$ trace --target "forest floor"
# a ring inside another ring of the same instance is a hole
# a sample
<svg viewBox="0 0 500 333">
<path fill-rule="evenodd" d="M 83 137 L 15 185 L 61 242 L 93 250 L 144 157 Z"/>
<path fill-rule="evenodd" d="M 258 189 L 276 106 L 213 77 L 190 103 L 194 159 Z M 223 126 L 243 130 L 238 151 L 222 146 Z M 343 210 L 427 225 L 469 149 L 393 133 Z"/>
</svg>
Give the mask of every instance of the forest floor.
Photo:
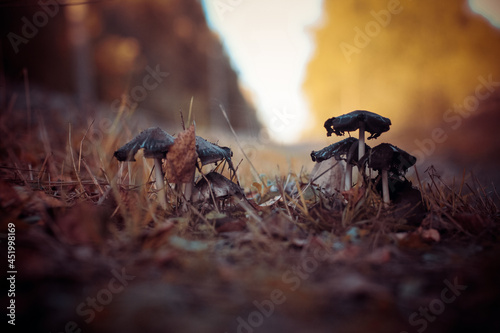
<svg viewBox="0 0 500 333">
<path fill-rule="evenodd" d="M 0 202 L 2 259 L 9 284 L 2 293 L 4 320 L 25 332 L 245 332 L 500 332 L 500 221 L 497 192 L 485 190 L 473 176 L 457 175 L 457 184 L 448 184 L 438 176 L 439 170 L 427 170 L 427 180 L 413 184 L 419 198 L 410 205 L 403 194 L 387 208 L 374 186 L 357 186 L 338 197 L 327 196 L 311 183 L 307 174 L 294 173 L 244 184 L 246 199 L 231 198 L 217 206 L 210 203 L 186 204 L 170 190 L 166 210 L 159 207 L 151 175 L 152 162 L 140 158 L 124 173 L 112 153 L 135 134 L 118 119 L 96 132 L 97 123 L 80 128 L 54 122 L 48 126 L 40 117 L 28 130 L 22 117 L 5 112 L 0 122 Z M 244 166 L 244 160 L 237 173 L 240 178 L 252 178 Z M 252 161 L 258 170 L 258 158 Z"/>
</svg>

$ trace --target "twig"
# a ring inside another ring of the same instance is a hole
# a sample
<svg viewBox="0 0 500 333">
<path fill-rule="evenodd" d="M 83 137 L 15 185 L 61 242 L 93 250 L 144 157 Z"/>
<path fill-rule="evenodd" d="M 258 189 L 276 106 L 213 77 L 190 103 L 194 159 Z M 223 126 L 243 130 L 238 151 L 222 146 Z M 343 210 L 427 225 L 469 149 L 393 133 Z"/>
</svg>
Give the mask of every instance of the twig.
<svg viewBox="0 0 500 333">
<path fill-rule="evenodd" d="M 266 185 L 259 175 L 258 171 L 256 169 L 251 161 L 246 154 L 242 147 L 240 142 L 239 141 L 238 137 L 231 124 L 228 116 L 222 104 L 218 104 L 227 122 L 229 127 L 233 134 L 236 142 L 243 155 L 248 162 L 254 174 L 254 177 L 259 180 L 264 187 L 266 187 Z"/>
</svg>

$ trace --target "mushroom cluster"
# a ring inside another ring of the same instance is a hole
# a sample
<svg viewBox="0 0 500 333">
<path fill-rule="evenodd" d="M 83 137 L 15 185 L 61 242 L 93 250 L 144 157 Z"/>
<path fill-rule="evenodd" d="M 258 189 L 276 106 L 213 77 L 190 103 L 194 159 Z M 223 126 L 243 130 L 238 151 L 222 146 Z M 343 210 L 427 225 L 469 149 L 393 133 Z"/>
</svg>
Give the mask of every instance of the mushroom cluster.
<svg viewBox="0 0 500 333">
<path fill-rule="evenodd" d="M 318 151 L 314 151 L 310 154 L 313 161 L 320 162 L 327 160 L 333 157 L 338 161 L 342 160 L 346 162 L 345 187 L 346 191 L 350 189 L 352 184 L 352 167 L 357 165 L 359 160 L 359 140 L 350 136 L 349 138 L 343 140 L 326 147 Z M 368 150 L 371 148 L 365 144 L 364 150 Z"/>
<path fill-rule="evenodd" d="M 158 199 L 161 206 L 165 209 L 167 206 L 165 186 L 165 175 L 162 165 L 162 160 L 167 159 L 167 154 L 173 145 L 176 139 L 165 131 L 158 127 L 144 130 L 133 139 L 114 152 L 114 156 L 118 161 L 123 162 L 127 161 L 131 162 L 135 161 L 135 155 L 141 149 L 143 149 L 145 158 L 151 158 L 154 160 L 155 177 L 155 185 L 158 192 Z M 197 156 L 202 166 L 224 160 L 227 161 L 230 170 L 234 173 L 234 168 L 231 159 L 233 154 L 230 148 L 218 146 L 196 135 L 195 142 Z M 192 200 L 193 193 L 189 192 L 186 200 Z"/>
<path fill-rule="evenodd" d="M 359 130 L 359 139 L 350 137 L 317 151 L 312 151 L 311 156 L 312 160 L 316 162 L 321 162 L 333 157 L 337 160 L 344 160 L 347 165 L 345 179 L 345 189 L 348 190 L 352 187 L 352 166 L 357 166 L 360 171 L 360 177 L 363 178 L 365 165 L 374 170 L 378 171 L 382 181 L 383 202 L 387 205 L 390 201 L 389 188 L 388 184 L 389 176 L 393 178 L 398 178 L 404 175 L 408 169 L 416 163 L 416 158 L 408 153 L 393 145 L 388 143 L 383 143 L 371 148 L 365 144 L 365 132 L 371 133 L 367 139 L 376 139 L 383 133 L 389 131 L 391 124 L 391 120 L 369 111 L 363 110 L 356 110 L 351 112 L 337 117 L 333 117 L 327 120 L 324 125 L 327 131 L 327 136 L 331 136 L 332 133 L 341 136 L 348 132 Z"/>
</svg>

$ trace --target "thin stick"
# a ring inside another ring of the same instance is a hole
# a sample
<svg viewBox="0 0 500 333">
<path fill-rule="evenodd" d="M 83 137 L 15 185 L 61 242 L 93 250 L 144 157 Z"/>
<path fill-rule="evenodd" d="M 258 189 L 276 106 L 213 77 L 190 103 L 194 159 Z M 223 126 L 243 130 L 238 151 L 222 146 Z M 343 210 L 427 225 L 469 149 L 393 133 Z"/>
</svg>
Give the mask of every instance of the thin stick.
<svg viewBox="0 0 500 333">
<path fill-rule="evenodd" d="M 264 187 L 265 189 L 266 185 L 259 175 L 258 171 L 256 169 L 251 161 L 248 157 L 243 149 L 235 132 L 231 124 L 227 114 L 222 104 L 218 104 L 227 122 L 229 127 L 233 134 L 236 142 L 243 155 L 248 162 L 254 174 L 254 177 L 259 180 Z"/>
<path fill-rule="evenodd" d="M 42 179 L 45 168 L 48 160 L 52 153 L 48 154 L 47 154 L 46 158 L 45 158 L 40 170 L 39 171 L 38 176 L 37 174 L 37 179 L 40 180 Z M 30 164 L 30 168 L 31 170 L 31 166 Z M 48 174 L 50 175 L 50 171 Z"/>
<path fill-rule="evenodd" d="M 192 114 L 192 110 L 194 98 L 194 96 L 192 96 L 190 102 L 190 104 L 188 116 L 188 128 L 190 125 Z"/>
</svg>

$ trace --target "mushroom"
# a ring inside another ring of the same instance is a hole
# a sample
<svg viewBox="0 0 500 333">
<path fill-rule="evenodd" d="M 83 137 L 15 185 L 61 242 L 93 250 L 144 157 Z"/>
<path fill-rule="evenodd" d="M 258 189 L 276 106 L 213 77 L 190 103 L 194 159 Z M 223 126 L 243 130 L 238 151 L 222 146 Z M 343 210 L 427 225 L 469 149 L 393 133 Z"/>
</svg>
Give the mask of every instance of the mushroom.
<svg viewBox="0 0 500 333">
<path fill-rule="evenodd" d="M 233 182 L 222 175 L 216 172 L 210 172 L 204 177 L 199 180 L 195 186 L 195 190 L 193 194 L 193 202 L 198 202 L 206 200 L 213 196 L 213 200 L 223 200 L 233 196 L 240 198 L 244 197 L 244 194 L 242 188 Z"/>
<path fill-rule="evenodd" d="M 416 157 L 393 145 L 388 143 L 383 143 L 371 149 L 369 153 L 365 157 L 368 161 L 368 167 L 378 171 L 381 173 L 382 181 L 383 200 L 386 205 L 390 203 L 389 189 L 388 184 L 388 172 L 390 172 L 397 176 L 400 176 L 405 174 L 409 167 L 413 166 L 417 161 Z"/>
<path fill-rule="evenodd" d="M 154 159 L 155 179 L 155 184 L 158 191 L 158 197 L 161 205 L 165 210 L 166 206 L 166 199 L 164 181 L 164 174 L 162 168 L 162 159 L 164 159 L 169 149 L 174 144 L 174 137 L 169 134 L 157 126 L 156 128 L 150 128 L 143 131 L 133 139 L 114 152 L 114 156 L 119 162 L 128 161 L 135 161 L 135 155 L 139 149 L 144 149 L 144 157 Z"/>
<path fill-rule="evenodd" d="M 196 136 L 196 150 L 202 166 L 207 164 L 216 163 L 222 160 L 227 160 L 230 170 L 234 172 L 234 167 L 232 163 L 231 157 L 234 155 L 230 148 L 226 147 L 221 147 L 206 140 L 200 136 Z M 185 193 L 190 196 L 195 194 L 194 193 Z M 192 192 L 192 187 L 188 191 Z M 194 174 L 193 179 L 194 181 Z"/>
<path fill-rule="evenodd" d="M 347 168 L 345 178 L 345 190 L 349 190 L 352 185 L 352 166 L 357 164 L 358 160 L 358 152 L 359 148 L 358 139 L 351 137 L 345 139 L 324 148 L 318 151 L 311 152 L 311 157 L 313 161 L 320 162 L 329 159 L 333 157 L 338 161 L 342 160 L 346 161 Z M 369 150 L 371 148 L 365 144 L 365 150 Z"/>
<path fill-rule="evenodd" d="M 390 119 L 381 116 L 373 112 L 362 110 L 356 110 L 349 113 L 329 119 L 323 124 L 327 131 L 327 136 L 331 136 L 332 132 L 339 136 L 344 134 L 344 132 L 351 132 L 359 129 L 359 138 L 358 159 L 361 159 L 365 154 L 365 130 L 371 134 L 368 139 L 377 138 L 384 132 L 389 131 L 391 123 Z"/>
<path fill-rule="evenodd" d="M 226 147 L 221 147 L 206 140 L 200 136 L 196 136 L 196 149 L 201 162 L 202 166 L 208 164 L 213 163 L 217 163 L 218 161 L 225 160 L 228 162 L 230 170 L 235 171 L 232 163 L 231 158 L 233 154 L 230 148 Z"/>
<path fill-rule="evenodd" d="M 226 160 L 228 162 L 230 170 L 235 171 L 231 160 L 232 152 L 230 148 L 226 147 L 221 147 L 206 140 L 199 136 L 193 138 L 196 152 L 196 156 L 192 171 L 188 176 L 190 180 L 186 184 L 184 180 L 183 194 L 186 199 L 193 201 L 194 191 L 193 191 L 195 172 L 196 159 L 199 158 L 202 166 L 212 163 L 216 163 L 222 160 Z M 178 154 L 187 154 L 187 151 L 177 151 L 174 158 L 181 160 L 185 156 L 181 156 Z M 179 169 L 179 166 L 167 165 L 167 167 L 174 168 L 168 170 L 177 171 L 176 168 Z M 172 150 L 167 157 L 167 162 L 176 162 L 169 159 L 173 158 L 169 155 L 174 152 Z M 193 135 L 194 137 L 194 127 L 193 129 Z"/>
</svg>

